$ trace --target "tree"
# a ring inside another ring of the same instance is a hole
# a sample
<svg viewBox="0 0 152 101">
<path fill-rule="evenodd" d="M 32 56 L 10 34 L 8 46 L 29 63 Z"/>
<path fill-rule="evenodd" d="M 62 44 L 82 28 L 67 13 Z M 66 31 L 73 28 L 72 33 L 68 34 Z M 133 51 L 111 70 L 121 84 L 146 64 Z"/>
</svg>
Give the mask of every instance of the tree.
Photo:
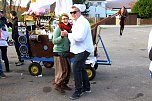
<svg viewBox="0 0 152 101">
<path fill-rule="evenodd" d="M 20 4 L 21 6 L 21 0 L 18 1 L 17 12 L 19 10 L 19 6 L 21 8 Z"/>
<path fill-rule="evenodd" d="M 134 13 L 138 13 L 138 17 L 141 18 L 152 18 L 152 0 L 138 0 L 133 7 L 131 11 Z"/>
<path fill-rule="evenodd" d="M 9 4 L 10 3 L 9 9 L 10 7 L 10 11 L 12 11 L 12 2 L 14 1 L 10 0 Z"/>
<path fill-rule="evenodd" d="M 5 17 L 6 15 L 6 4 L 7 4 L 6 0 L 2 0 L 3 8 L 3 12 Z"/>
<path fill-rule="evenodd" d="M 26 9 L 27 11 L 30 7 L 31 2 L 30 0 L 27 4 Z"/>
</svg>

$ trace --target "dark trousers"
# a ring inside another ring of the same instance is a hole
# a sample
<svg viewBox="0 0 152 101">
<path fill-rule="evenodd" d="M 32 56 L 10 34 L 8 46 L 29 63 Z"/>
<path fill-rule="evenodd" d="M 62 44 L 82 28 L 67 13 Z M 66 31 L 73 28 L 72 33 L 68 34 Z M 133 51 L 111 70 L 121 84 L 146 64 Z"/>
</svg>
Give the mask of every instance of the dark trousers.
<svg viewBox="0 0 152 101">
<path fill-rule="evenodd" d="M 19 42 L 16 41 L 14 42 L 16 51 L 18 56 L 18 58 L 20 62 L 24 62 L 24 60 L 21 60 L 21 55 L 19 49 L 20 45 L 19 47 Z"/>
<path fill-rule="evenodd" d="M 9 71 L 9 63 L 7 55 L 7 46 L 0 46 L 2 59 L 3 61 L 4 59 L 6 71 Z"/>
<path fill-rule="evenodd" d="M 89 88 L 90 88 L 90 84 L 87 73 L 84 66 L 85 66 L 85 62 L 87 58 L 90 54 L 89 52 L 85 51 L 81 53 L 75 55 L 73 65 L 73 70 L 75 85 L 75 90 L 78 90 L 79 91 L 83 89 L 84 87 L 84 89 Z"/>
<path fill-rule="evenodd" d="M 120 19 L 120 35 L 122 35 L 124 29 L 125 21 L 125 17 L 122 16 Z"/>
</svg>

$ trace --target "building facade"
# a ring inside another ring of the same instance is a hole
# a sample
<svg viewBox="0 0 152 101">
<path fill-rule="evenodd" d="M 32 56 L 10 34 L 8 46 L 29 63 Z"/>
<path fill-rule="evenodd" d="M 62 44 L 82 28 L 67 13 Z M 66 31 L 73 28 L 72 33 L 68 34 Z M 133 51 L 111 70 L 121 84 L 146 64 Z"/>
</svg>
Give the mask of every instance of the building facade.
<svg viewBox="0 0 152 101">
<path fill-rule="evenodd" d="M 92 17 L 106 17 L 106 0 L 88 0 L 90 8 L 89 6 L 89 15 Z"/>
</svg>

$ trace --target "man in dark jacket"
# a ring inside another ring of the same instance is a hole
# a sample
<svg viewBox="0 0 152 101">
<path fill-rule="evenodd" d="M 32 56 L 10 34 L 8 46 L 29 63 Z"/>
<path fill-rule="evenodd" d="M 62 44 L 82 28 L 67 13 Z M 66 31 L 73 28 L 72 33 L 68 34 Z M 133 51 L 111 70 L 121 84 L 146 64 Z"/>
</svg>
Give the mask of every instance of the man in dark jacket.
<svg viewBox="0 0 152 101">
<path fill-rule="evenodd" d="M 18 30 L 18 20 L 17 13 L 15 11 L 11 11 L 10 14 L 11 19 L 12 17 L 12 38 L 14 41 L 15 47 L 18 57 L 19 61 L 15 63 L 17 67 L 18 66 L 23 65 L 24 61 L 22 60 L 21 59 L 21 55 L 19 50 L 19 46 L 18 37 L 19 37 Z"/>
<path fill-rule="evenodd" d="M 2 10 L 0 10 L 0 20 L 4 22 L 3 23 L 7 25 L 7 19 L 8 18 L 4 17 L 4 14 Z"/>
</svg>

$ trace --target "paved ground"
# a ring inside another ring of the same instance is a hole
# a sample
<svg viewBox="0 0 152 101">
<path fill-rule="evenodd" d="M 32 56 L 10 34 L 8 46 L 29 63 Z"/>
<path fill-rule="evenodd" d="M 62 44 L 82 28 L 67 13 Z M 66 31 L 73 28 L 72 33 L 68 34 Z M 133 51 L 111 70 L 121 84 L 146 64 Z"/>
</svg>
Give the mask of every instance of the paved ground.
<svg viewBox="0 0 152 101">
<path fill-rule="evenodd" d="M 152 93 L 152 79 L 150 79 L 148 70 L 149 62 L 147 54 L 147 44 L 149 32 L 152 27 L 148 26 L 137 27 L 134 26 L 130 27 L 126 27 L 122 37 L 119 36 L 119 27 L 111 27 L 102 29 L 101 34 L 103 40 L 113 65 L 100 65 L 96 72 L 97 72 L 95 79 L 91 81 L 92 93 L 83 95 L 78 101 L 151 101 L 152 97 L 151 95 Z M 6 73 L 7 77 L 6 79 L 0 79 L 0 101 L 69 101 L 69 97 L 74 91 L 66 91 L 66 95 L 62 95 L 55 91 L 52 86 L 51 81 L 54 76 L 54 70 L 52 67 L 51 69 L 43 68 L 43 77 L 34 77 L 29 74 L 28 69 L 30 62 L 26 60 L 25 65 L 20 67 L 16 67 L 14 63 L 17 59 L 16 54 L 14 51 L 14 47 L 10 46 L 8 49 L 8 56 L 9 56 L 11 72 L 10 73 Z M 97 51 L 100 51 L 100 57 L 104 58 L 104 54 L 102 54 L 102 49 L 100 45 Z M 72 76 L 69 85 L 73 88 L 73 78 Z"/>
</svg>

